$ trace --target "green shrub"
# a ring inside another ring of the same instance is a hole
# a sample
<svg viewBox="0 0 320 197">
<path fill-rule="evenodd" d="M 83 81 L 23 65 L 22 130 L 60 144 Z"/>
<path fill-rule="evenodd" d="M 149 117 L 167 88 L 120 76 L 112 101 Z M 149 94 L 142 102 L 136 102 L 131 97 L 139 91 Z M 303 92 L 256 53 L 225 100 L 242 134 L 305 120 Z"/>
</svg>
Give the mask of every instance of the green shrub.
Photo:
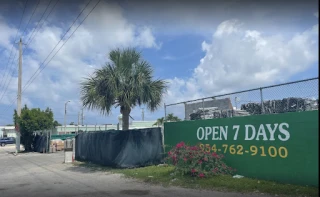
<svg viewBox="0 0 320 197">
<path fill-rule="evenodd" d="M 233 174 L 236 170 L 226 165 L 223 161 L 224 156 L 221 154 L 219 155 L 215 153 L 211 153 L 201 150 L 199 146 L 187 146 L 184 142 L 180 142 L 173 148 L 168 152 L 168 156 L 166 158 L 167 163 L 171 164 L 175 166 L 175 173 L 183 175 L 189 175 L 202 178 L 217 175 L 225 175 L 229 174 L 229 175 Z"/>
</svg>

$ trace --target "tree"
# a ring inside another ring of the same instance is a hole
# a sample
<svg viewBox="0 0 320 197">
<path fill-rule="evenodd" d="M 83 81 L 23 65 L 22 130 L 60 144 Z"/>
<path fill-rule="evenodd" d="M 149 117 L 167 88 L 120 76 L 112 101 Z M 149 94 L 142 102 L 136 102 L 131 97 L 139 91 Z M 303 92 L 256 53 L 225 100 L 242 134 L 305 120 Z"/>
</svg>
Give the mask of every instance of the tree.
<svg viewBox="0 0 320 197">
<path fill-rule="evenodd" d="M 74 125 L 74 122 L 72 122 L 68 125 Z"/>
<path fill-rule="evenodd" d="M 167 115 L 166 120 L 166 121 L 173 122 L 181 121 L 182 120 L 178 117 L 173 115 L 173 113 L 171 113 Z"/>
<path fill-rule="evenodd" d="M 114 50 L 109 53 L 110 62 L 106 63 L 101 69 L 97 69 L 93 74 L 93 75 L 85 79 L 81 84 L 81 99 L 84 107 L 92 110 L 97 109 L 103 115 L 111 113 L 112 106 L 116 107 L 120 107 L 120 112 L 122 115 L 122 130 L 129 130 L 129 118 L 131 110 L 136 106 L 146 105 L 151 112 L 155 111 L 161 104 L 162 97 L 167 88 L 167 83 L 163 80 L 157 79 L 153 79 L 153 70 L 147 61 L 143 60 L 141 56 L 141 53 L 131 48 L 121 50 Z"/>
<path fill-rule="evenodd" d="M 164 121 L 164 117 L 160 118 L 156 119 L 158 120 L 153 124 L 153 126 L 157 125 L 155 126 L 159 126 L 158 127 L 163 125 Z"/>
<path fill-rule="evenodd" d="M 53 123 L 53 127 L 62 126 L 62 124 L 61 124 L 57 121 L 55 120 Z"/>
<path fill-rule="evenodd" d="M 20 131 L 21 137 L 21 143 L 24 147 L 26 152 L 27 151 L 32 151 L 32 146 L 34 139 L 34 131 L 44 130 L 53 128 L 53 122 L 54 124 L 53 116 L 53 112 L 48 108 L 42 111 L 38 108 L 29 109 L 26 104 L 23 109 L 22 107 L 20 118 L 17 116 L 17 112 L 15 109 L 14 114 L 14 121 L 15 125 L 19 124 Z"/>
<path fill-rule="evenodd" d="M 173 115 L 173 113 L 171 113 L 166 116 L 166 121 L 173 122 L 177 122 L 182 120 L 178 117 Z M 162 126 L 164 122 L 164 117 L 158 119 L 157 120 L 153 125 Z"/>
</svg>

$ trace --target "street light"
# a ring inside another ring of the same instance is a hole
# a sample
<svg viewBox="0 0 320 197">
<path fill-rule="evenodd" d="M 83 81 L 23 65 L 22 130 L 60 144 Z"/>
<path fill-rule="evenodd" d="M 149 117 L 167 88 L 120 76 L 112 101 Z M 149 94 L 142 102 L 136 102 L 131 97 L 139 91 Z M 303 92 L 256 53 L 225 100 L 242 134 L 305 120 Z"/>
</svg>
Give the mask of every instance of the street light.
<svg viewBox="0 0 320 197">
<path fill-rule="evenodd" d="M 66 111 L 67 103 L 71 102 L 70 101 L 69 99 L 65 104 L 65 108 L 64 119 L 64 131 L 66 135 L 66 119 L 67 109 Z"/>
</svg>

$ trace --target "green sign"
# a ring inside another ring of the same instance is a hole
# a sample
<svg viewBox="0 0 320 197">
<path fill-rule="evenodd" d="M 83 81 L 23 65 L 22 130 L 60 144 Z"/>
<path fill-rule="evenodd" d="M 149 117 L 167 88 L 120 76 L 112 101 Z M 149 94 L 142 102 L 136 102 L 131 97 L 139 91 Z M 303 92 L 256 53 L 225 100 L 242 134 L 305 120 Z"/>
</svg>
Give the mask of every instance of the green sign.
<svg viewBox="0 0 320 197">
<path fill-rule="evenodd" d="M 75 134 L 65 134 L 63 135 L 51 135 L 51 140 L 57 140 L 58 139 L 65 140 L 65 139 L 70 137 L 71 138 L 75 137 Z"/>
<path fill-rule="evenodd" d="M 318 186 L 318 140 L 319 133 L 318 110 L 317 111 L 297 112 L 278 114 L 262 115 L 228 118 L 175 122 L 169 122 L 164 124 L 164 139 L 167 152 L 173 146 L 182 141 L 191 145 L 198 145 L 204 150 L 210 152 L 216 152 L 225 155 L 225 161 L 232 167 L 237 169 L 237 174 L 252 178 L 256 178 L 294 184 Z"/>
</svg>

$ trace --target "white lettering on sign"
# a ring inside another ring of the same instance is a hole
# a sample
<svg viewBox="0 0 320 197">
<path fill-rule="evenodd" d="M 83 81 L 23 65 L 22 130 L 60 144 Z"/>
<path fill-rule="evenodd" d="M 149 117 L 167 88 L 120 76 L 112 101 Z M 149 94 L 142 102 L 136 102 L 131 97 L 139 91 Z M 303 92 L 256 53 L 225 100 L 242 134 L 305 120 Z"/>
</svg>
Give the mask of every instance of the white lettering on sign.
<svg viewBox="0 0 320 197">
<path fill-rule="evenodd" d="M 240 127 L 240 125 L 234 125 L 233 128 L 235 131 L 234 140 L 237 140 L 238 134 Z"/>
<path fill-rule="evenodd" d="M 256 140 L 260 140 L 259 139 L 261 135 L 263 137 L 263 141 L 267 141 L 268 139 L 266 135 L 265 129 L 263 124 L 261 124 L 258 131 L 257 135 Z"/>
<path fill-rule="evenodd" d="M 285 126 L 288 130 L 289 128 L 289 124 L 287 123 L 281 123 L 279 126 L 279 130 L 284 136 L 285 134 L 285 138 L 282 138 L 282 137 L 279 133 L 278 138 L 282 141 L 287 141 L 290 137 L 290 133 L 288 132 L 289 131 L 283 128 Z"/>
<path fill-rule="evenodd" d="M 255 138 L 256 132 L 255 127 L 252 125 L 245 125 L 245 140 L 253 140 Z M 249 133 L 251 127 L 251 135 L 249 138 Z"/>
<path fill-rule="evenodd" d="M 212 128 L 210 127 L 205 127 L 205 132 L 206 130 L 205 135 L 205 140 L 208 140 L 208 136 L 212 134 Z"/>
<path fill-rule="evenodd" d="M 218 140 L 221 138 L 217 137 L 217 134 L 219 134 L 219 127 L 216 126 L 211 128 L 213 128 L 213 131 L 212 140 Z"/>
<path fill-rule="evenodd" d="M 271 128 L 271 124 L 266 124 L 268 130 L 270 134 L 270 138 L 269 139 L 270 141 L 274 141 L 275 140 L 274 135 L 275 132 L 278 126 L 278 124 L 274 124 L 274 129 Z"/>
<path fill-rule="evenodd" d="M 199 127 L 197 131 L 197 136 L 198 140 L 203 140 L 204 136 L 204 129 L 201 127 Z M 200 135 L 200 131 L 201 133 L 201 138 Z"/>
<path fill-rule="evenodd" d="M 238 140 L 239 137 L 247 141 L 253 140 L 260 141 L 276 141 L 274 140 L 286 141 L 290 139 L 289 124 L 287 123 L 275 123 L 273 124 L 265 124 L 255 125 L 247 124 L 241 127 L 240 125 L 233 125 L 232 128 L 233 132 L 231 132 L 233 136 L 233 140 Z M 228 140 L 228 126 L 207 126 L 205 127 L 199 127 L 197 130 L 197 136 L 198 140 Z"/>
<path fill-rule="evenodd" d="M 222 140 L 222 134 L 225 141 L 226 140 L 227 140 L 228 126 L 224 126 L 226 127 L 224 129 L 221 125 L 220 127 L 220 140 Z"/>
</svg>

